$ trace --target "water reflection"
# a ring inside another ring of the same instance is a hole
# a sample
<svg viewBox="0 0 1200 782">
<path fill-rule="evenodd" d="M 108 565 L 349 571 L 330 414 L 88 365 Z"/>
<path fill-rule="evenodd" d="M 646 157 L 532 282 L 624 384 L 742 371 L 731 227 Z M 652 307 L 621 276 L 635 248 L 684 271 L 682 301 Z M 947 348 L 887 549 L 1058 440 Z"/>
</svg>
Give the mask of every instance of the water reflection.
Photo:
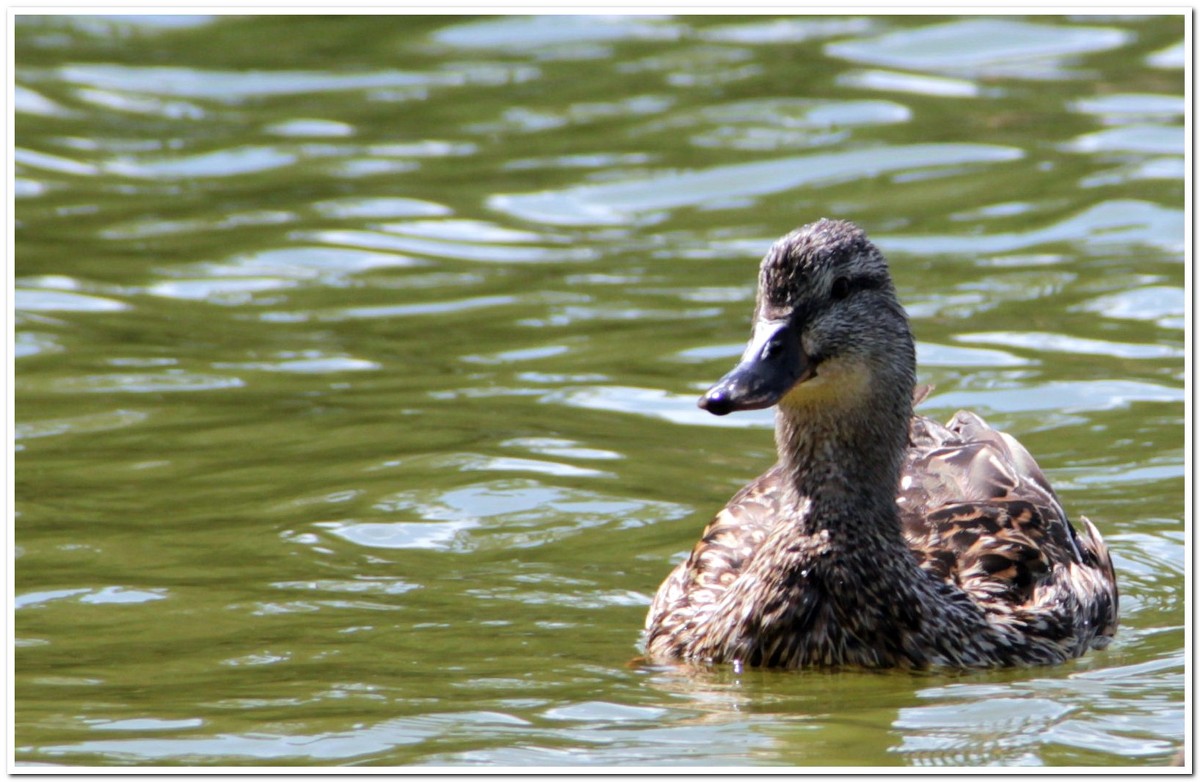
<svg viewBox="0 0 1200 782">
<path fill-rule="evenodd" d="M 972 98 L 984 95 L 991 97 L 998 97 L 998 90 L 988 90 L 968 80 L 962 79 L 875 69 L 862 69 L 844 72 L 837 79 L 838 85 L 859 89 L 897 93 L 908 93 L 939 97 L 967 97 Z"/>
<path fill-rule="evenodd" d="M 905 122 L 912 118 L 911 109 L 890 101 L 809 101 L 798 99 L 759 99 L 720 104 L 693 112 L 677 111 L 670 118 L 650 123 L 645 128 L 645 132 L 658 132 L 675 128 L 692 130 L 689 141 L 696 146 L 765 151 L 827 146 L 849 139 L 849 129 L 861 126 L 881 126 Z"/>
<path fill-rule="evenodd" d="M 1119 47 L 1130 40 L 1130 33 L 1110 27 L 1077 25 L 1065 26 L 1001 19 L 980 18 L 942 23 L 906 30 L 889 32 L 875 37 L 828 44 L 824 49 L 829 56 L 901 69 L 968 74 L 972 76 L 1043 79 L 1064 77 L 1064 67 L 1072 56 Z"/>
<path fill-rule="evenodd" d="M 507 49 L 522 53 L 535 52 L 540 56 L 564 54 L 563 47 L 618 41 L 641 40 L 671 40 L 683 33 L 686 28 L 665 18 L 639 17 L 601 17 L 565 15 L 554 16 L 515 17 L 450 24 L 434 32 L 431 39 L 443 45 L 472 49 Z M 594 50 L 585 50 L 590 57 Z"/>
<path fill-rule="evenodd" d="M 1100 314 L 1109 318 L 1154 321 L 1164 328 L 1183 329 L 1186 303 L 1183 292 L 1176 288 L 1161 286 L 1149 286 L 1105 295 L 1079 305 L 1081 310 Z"/>
<path fill-rule="evenodd" d="M 453 74 L 382 71 L 363 73 L 337 73 L 310 71 L 230 71 L 175 67 L 144 67 L 109 64 L 73 64 L 61 67 L 58 76 L 61 81 L 94 89 L 209 100 L 224 103 L 239 103 L 251 98 L 345 90 L 356 90 L 453 84 L 461 80 Z"/>
<path fill-rule="evenodd" d="M 14 306 L 18 312 L 109 312 L 128 309 L 129 305 L 122 302 L 107 298 L 61 290 L 22 287 L 15 289 Z M 23 281 L 23 285 L 28 285 L 35 281 Z"/>
<path fill-rule="evenodd" d="M 1090 252 L 1107 252 L 1110 245 L 1132 243 L 1152 245 L 1168 251 L 1178 252 L 1182 251 L 1183 217 L 1178 211 L 1147 202 L 1135 200 L 1104 201 L 1057 223 L 1023 232 L 1011 232 L 966 236 L 879 236 L 878 243 L 883 250 L 960 255 L 977 255 L 983 253 L 1009 253 L 1058 242 L 1083 242 Z"/>
<path fill-rule="evenodd" d="M 16 736 L 20 763 L 489 765 L 1122 765 L 1165 761 L 1183 734 L 1187 539 L 1184 531 L 1185 277 L 1185 43 L 1182 17 L 447 17 L 18 16 L 16 116 Z M 628 665 L 650 594 L 670 563 L 681 559 L 716 506 L 772 460 L 771 412 L 718 419 L 695 408 L 695 398 L 742 350 L 757 261 L 779 233 L 823 215 L 860 221 L 887 252 L 917 335 L 922 379 L 937 387 L 923 409 L 942 419 L 960 405 L 996 416 L 1034 450 L 1069 507 L 1086 509 L 1110 540 L 1122 585 L 1122 631 L 1110 648 L 1069 667 L 965 676 L 667 669 Z"/>
<path fill-rule="evenodd" d="M 685 517 L 691 509 L 666 503 L 606 496 L 600 493 L 549 485 L 533 479 L 509 478 L 462 486 L 442 491 L 411 491 L 380 499 L 375 506 L 381 513 L 418 517 L 421 521 L 363 522 L 352 520 L 319 522 L 316 526 L 360 546 L 388 549 L 423 549 L 463 553 L 478 550 L 515 550 L 557 542 L 591 528 L 606 526 L 629 528 Z M 512 457 L 494 458 L 462 454 L 423 460 L 421 468 L 504 474 L 511 472 L 540 474 L 560 478 L 600 478 L 609 475 L 603 471 L 556 462 Z"/>
<path fill-rule="evenodd" d="M 522 219 L 553 225 L 609 225 L 659 222 L 668 216 L 662 211 L 682 207 L 733 208 L 754 203 L 752 198 L 806 186 L 829 185 L 892 172 L 1009 161 L 1022 157 L 1020 150 L 997 146 L 970 144 L 941 144 L 877 148 L 794 157 L 717 167 L 695 171 L 645 174 L 623 181 L 579 185 L 562 190 L 492 196 L 488 202 L 491 207 Z"/>
</svg>

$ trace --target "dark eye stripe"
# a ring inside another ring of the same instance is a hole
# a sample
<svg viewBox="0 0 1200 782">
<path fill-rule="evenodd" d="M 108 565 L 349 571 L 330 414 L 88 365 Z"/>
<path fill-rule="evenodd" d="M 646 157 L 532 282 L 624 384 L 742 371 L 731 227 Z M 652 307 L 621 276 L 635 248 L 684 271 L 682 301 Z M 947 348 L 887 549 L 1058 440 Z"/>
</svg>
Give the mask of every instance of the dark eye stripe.
<svg viewBox="0 0 1200 782">
<path fill-rule="evenodd" d="M 857 291 L 878 289 L 884 286 L 884 281 L 878 277 L 861 276 L 859 277 L 840 277 L 835 280 L 831 290 L 831 298 L 838 300 L 844 299 L 852 293 Z"/>
</svg>

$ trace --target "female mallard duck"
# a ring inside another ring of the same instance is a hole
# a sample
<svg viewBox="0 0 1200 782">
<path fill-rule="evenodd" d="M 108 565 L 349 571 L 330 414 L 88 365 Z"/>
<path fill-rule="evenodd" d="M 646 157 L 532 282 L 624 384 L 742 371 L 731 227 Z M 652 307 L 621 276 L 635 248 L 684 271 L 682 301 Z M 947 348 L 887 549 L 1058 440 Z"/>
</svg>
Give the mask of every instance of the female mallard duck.
<svg viewBox="0 0 1200 782">
<path fill-rule="evenodd" d="M 1097 529 L 1083 516 L 1077 532 L 1032 456 L 1017 441 L 968 412 L 958 412 L 946 427 L 914 413 L 915 349 L 907 317 L 898 301 L 885 259 L 859 228 L 849 222 L 821 220 L 779 239 L 762 261 L 752 336 L 740 363 L 700 398 L 699 405 L 715 415 L 776 405 L 777 465 L 738 492 L 707 527 L 689 556 L 663 582 L 648 613 L 644 643 L 649 658 L 788 667 L 822 665 L 978 667 L 1056 663 L 1105 645 L 1116 630 L 1118 598 L 1112 561 Z"/>
</svg>

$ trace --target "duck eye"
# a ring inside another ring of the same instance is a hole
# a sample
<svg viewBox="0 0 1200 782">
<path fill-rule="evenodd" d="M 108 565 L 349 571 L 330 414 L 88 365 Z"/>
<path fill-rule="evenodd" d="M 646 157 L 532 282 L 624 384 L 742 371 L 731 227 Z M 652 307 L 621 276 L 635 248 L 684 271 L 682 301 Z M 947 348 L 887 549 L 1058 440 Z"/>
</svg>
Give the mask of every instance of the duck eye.
<svg viewBox="0 0 1200 782">
<path fill-rule="evenodd" d="M 851 285 L 850 280 L 845 277 L 838 277 L 834 282 L 831 289 L 831 298 L 836 301 L 844 299 L 850 293 Z"/>
</svg>

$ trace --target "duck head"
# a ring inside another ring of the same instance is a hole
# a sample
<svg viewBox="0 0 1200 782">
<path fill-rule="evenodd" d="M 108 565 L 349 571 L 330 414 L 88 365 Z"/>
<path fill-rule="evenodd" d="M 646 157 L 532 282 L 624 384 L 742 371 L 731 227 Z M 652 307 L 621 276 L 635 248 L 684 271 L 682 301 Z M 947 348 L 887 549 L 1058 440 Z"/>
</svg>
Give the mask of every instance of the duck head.
<svg viewBox="0 0 1200 782">
<path fill-rule="evenodd" d="M 823 219 L 785 235 L 773 245 L 761 263 L 752 335 L 739 363 L 700 398 L 698 406 L 716 415 L 779 405 L 783 411 L 817 405 L 828 410 L 870 403 L 872 399 L 910 398 L 915 380 L 915 352 L 907 317 L 897 298 L 885 259 L 860 228 L 850 222 Z"/>
</svg>

